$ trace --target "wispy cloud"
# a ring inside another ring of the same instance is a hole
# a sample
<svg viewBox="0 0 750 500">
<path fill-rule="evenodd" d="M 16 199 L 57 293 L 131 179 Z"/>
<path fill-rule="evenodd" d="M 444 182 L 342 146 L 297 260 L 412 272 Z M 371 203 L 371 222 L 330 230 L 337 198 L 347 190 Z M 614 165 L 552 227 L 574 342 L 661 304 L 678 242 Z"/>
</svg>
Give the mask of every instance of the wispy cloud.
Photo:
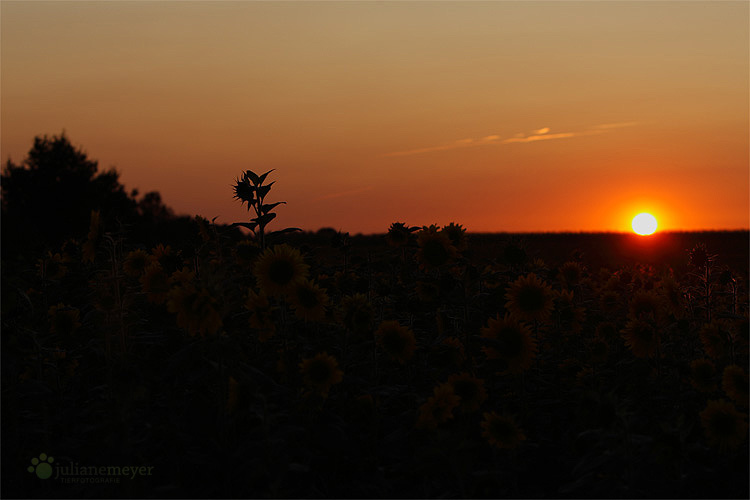
<svg viewBox="0 0 750 500">
<path fill-rule="evenodd" d="M 454 141 L 450 143 L 435 146 L 395 152 L 390 153 L 383 155 L 389 157 L 404 156 L 472 147 L 496 144 L 525 143 L 547 140 L 563 139 L 604 133 L 612 129 L 633 126 L 638 123 L 634 121 L 622 122 L 596 125 L 582 131 L 550 133 L 551 127 L 545 127 L 531 131 L 530 133 L 518 133 L 511 137 L 503 139 L 498 135 L 490 135 L 476 139 L 470 138 Z"/>
<path fill-rule="evenodd" d="M 436 146 L 389 153 L 383 156 L 404 156 L 431 152 L 448 150 L 486 145 L 500 142 L 500 135 L 490 135 L 485 137 L 477 139 L 468 138 L 455 141 L 445 144 Z"/>
</svg>

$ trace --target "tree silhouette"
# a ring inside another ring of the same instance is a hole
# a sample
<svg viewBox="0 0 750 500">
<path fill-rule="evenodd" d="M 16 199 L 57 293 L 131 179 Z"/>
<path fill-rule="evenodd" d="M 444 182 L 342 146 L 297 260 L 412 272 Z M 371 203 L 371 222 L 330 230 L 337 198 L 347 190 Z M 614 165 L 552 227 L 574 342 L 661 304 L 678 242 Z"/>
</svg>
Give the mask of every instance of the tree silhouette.
<svg viewBox="0 0 750 500">
<path fill-rule="evenodd" d="M 136 201 L 128 195 L 119 180 L 119 174 L 114 168 L 98 173 L 98 163 L 90 159 L 84 151 L 73 146 L 64 132 L 58 136 L 37 136 L 27 156 L 20 165 L 7 160 L 0 177 L 2 189 L 2 229 L 3 251 L 13 253 L 29 250 L 36 250 L 59 245 L 67 238 L 85 236 L 88 227 L 91 210 L 100 210 L 104 219 L 118 218 L 123 220 L 130 219 L 138 213 Z"/>
</svg>

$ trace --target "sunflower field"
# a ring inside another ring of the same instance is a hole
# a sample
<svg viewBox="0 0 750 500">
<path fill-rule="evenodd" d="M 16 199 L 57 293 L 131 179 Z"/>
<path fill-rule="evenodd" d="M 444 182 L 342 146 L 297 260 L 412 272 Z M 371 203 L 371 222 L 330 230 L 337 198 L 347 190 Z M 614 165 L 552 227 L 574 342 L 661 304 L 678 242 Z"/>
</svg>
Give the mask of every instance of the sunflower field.
<svg viewBox="0 0 750 500">
<path fill-rule="evenodd" d="M 149 246 L 130 238 L 127 228 L 106 229 L 97 211 L 90 213 L 89 233 L 21 263 L 3 265 L 2 354 L 3 496 L 71 498 L 748 498 L 748 268 L 730 267 L 707 245 L 698 243 L 656 264 L 623 261 L 600 265 L 583 253 L 558 251 L 545 259 L 535 239 L 496 234 L 494 246 L 457 224 L 416 226 L 395 221 L 383 236 L 361 237 L 335 231 L 255 233 L 272 219 L 259 202 L 250 234 L 197 217 L 180 239 Z M 150 472 L 102 481 L 97 466 L 139 465 Z M 41 479 L 38 460 L 47 460 L 53 477 Z"/>
</svg>

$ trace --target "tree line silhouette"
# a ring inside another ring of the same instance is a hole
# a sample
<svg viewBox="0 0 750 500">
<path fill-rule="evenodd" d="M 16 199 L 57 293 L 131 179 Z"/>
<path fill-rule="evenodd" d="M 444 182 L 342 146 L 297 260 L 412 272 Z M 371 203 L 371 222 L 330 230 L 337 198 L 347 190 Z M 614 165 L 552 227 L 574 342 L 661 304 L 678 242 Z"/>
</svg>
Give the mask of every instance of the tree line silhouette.
<svg viewBox="0 0 750 500">
<path fill-rule="evenodd" d="M 120 173 L 114 168 L 101 170 L 96 160 L 90 159 L 84 150 L 73 145 L 64 132 L 59 135 L 34 137 L 33 145 L 26 156 L 19 164 L 8 159 L 3 167 L 0 181 L 2 188 L 2 247 L 4 260 L 20 258 L 57 248 L 69 238 L 85 239 L 92 211 L 99 211 L 105 231 L 123 231 L 130 237 L 145 244 L 161 242 L 179 239 L 179 234 L 194 222 L 189 216 L 176 216 L 171 208 L 164 204 L 159 191 L 150 191 L 141 196 L 136 188 L 128 192 L 120 180 Z"/>
</svg>

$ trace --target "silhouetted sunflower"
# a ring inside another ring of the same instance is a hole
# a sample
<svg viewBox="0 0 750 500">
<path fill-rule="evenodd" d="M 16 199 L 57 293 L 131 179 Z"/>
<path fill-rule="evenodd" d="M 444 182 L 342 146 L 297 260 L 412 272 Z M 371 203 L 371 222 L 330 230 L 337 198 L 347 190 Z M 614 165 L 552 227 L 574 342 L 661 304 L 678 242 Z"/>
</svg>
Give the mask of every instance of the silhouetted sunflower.
<svg viewBox="0 0 750 500">
<path fill-rule="evenodd" d="M 391 320 L 389 321 L 383 321 L 375 333 L 377 344 L 393 359 L 403 364 L 411 358 L 416 348 L 416 340 L 412 331 L 408 328 L 399 324 L 398 321 Z"/>
<path fill-rule="evenodd" d="M 623 307 L 621 296 L 618 292 L 611 290 L 604 290 L 600 293 L 599 300 L 599 307 L 601 312 L 605 315 L 610 317 L 617 312 Z"/>
<path fill-rule="evenodd" d="M 433 395 L 425 403 L 420 406 L 418 418 L 416 426 L 422 429 L 435 429 L 438 425 L 447 421 L 453 418 L 453 410 L 459 406 L 461 398 L 455 393 L 452 385 L 448 383 L 437 385 L 433 390 Z"/>
<path fill-rule="evenodd" d="M 49 251 L 47 257 L 37 260 L 38 275 L 44 279 L 58 280 L 64 277 L 67 273 L 67 269 L 63 262 L 63 259 L 60 253 L 53 254 Z"/>
<path fill-rule="evenodd" d="M 716 446 L 722 451 L 728 451 L 737 448 L 744 441 L 747 434 L 747 415 L 741 413 L 730 403 L 724 400 L 712 400 L 708 402 L 707 406 L 699 415 L 707 438 L 710 444 Z"/>
<path fill-rule="evenodd" d="M 457 256 L 456 250 L 448 236 L 445 232 L 439 230 L 435 224 L 422 229 L 417 236 L 417 240 L 419 247 L 416 256 L 421 268 L 428 270 L 434 269 L 444 265 Z"/>
<path fill-rule="evenodd" d="M 710 360 L 702 359 L 692 360 L 690 364 L 690 381 L 692 386 L 697 390 L 701 392 L 708 393 L 714 391 L 716 388 L 716 369 L 714 365 Z"/>
<path fill-rule="evenodd" d="M 129 276 L 137 278 L 144 274 L 146 270 L 152 263 L 154 259 L 150 254 L 141 249 L 137 249 L 128 253 L 123 263 L 123 271 Z"/>
<path fill-rule="evenodd" d="M 502 415 L 494 412 L 485 412 L 481 424 L 483 430 L 482 435 L 492 445 L 504 449 L 510 449 L 517 448 L 526 438 L 522 430 L 515 421 L 513 417 L 509 415 Z"/>
<path fill-rule="evenodd" d="M 271 338 L 276 332 L 276 326 L 274 320 L 274 314 L 275 308 L 271 306 L 267 296 L 255 293 L 253 290 L 249 290 L 245 306 L 250 312 L 249 325 L 258 332 L 259 342 L 264 342 Z"/>
<path fill-rule="evenodd" d="M 157 260 L 155 263 L 149 266 L 141 277 L 140 282 L 149 302 L 160 304 L 165 303 L 169 291 L 171 287 L 169 277 Z"/>
<path fill-rule="evenodd" d="M 288 295 L 296 316 L 307 321 L 320 321 L 325 318 L 326 308 L 329 304 L 329 299 L 325 291 L 316 284 L 309 280 L 305 279 L 295 284 L 290 291 Z"/>
<path fill-rule="evenodd" d="M 407 245 L 411 234 L 414 231 L 403 223 L 395 222 L 397 223 L 392 223 L 386 235 L 386 240 L 391 247 L 402 247 Z"/>
<path fill-rule="evenodd" d="M 468 247 L 468 239 L 466 235 L 466 229 L 459 225 L 452 222 L 448 225 L 442 227 L 442 232 L 446 234 L 457 251 L 461 252 L 466 250 Z"/>
<path fill-rule="evenodd" d="M 624 339 L 626 344 L 631 350 L 635 356 L 641 358 L 652 357 L 656 355 L 659 340 L 658 332 L 655 326 L 651 322 L 635 319 L 631 319 L 621 333 Z"/>
<path fill-rule="evenodd" d="M 722 378 L 722 388 L 727 395 L 738 404 L 743 407 L 748 407 L 750 384 L 747 374 L 744 369 L 737 365 L 730 365 L 725 367 Z"/>
<path fill-rule="evenodd" d="M 50 332 L 56 334 L 64 336 L 69 335 L 76 331 L 81 326 L 80 319 L 80 313 L 78 309 L 60 303 L 50 307 L 48 313 L 50 324 Z"/>
<path fill-rule="evenodd" d="M 550 287 L 542 282 L 535 274 L 531 273 L 525 276 L 520 277 L 512 283 L 509 287 L 505 297 L 507 299 L 506 308 L 512 315 L 520 320 L 544 322 L 548 320 L 552 311 L 554 306 L 553 299 L 553 293 Z"/>
<path fill-rule="evenodd" d="M 504 318 L 497 317 L 488 319 L 488 325 L 482 328 L 480 332 L 485 344 L 482 348 L 488 359 L 499 359 L 505 364 L 505 371 L 512 373 L 521 373 L 530 367 L 537 350 L 537 346 L 528 327 L 507 314 Z"/>
<path fill-rule="evenodd" d="M 484 380 L 472 376 L 468 373 L 462 372 L 463 373 L 451 375 L 447 381 L 452 387 L 455 394 L 460 397 L 460 410 L 466 413 L 477 411 L 481 405 L 487 398 L 487 393 L 484 387 Z"/>
<path fill-rule="evenodd" d="M 343 378 L 343 373 L 338 367 L 338 363 L 335 357 L 324 352 L 318 354 L 311 358 L 304 359 L 299 365 L 303 380 L 306 385 L 320 394 L 326 398 L 332 386 L 341 382 Z"/>
<path fill-rule="evenodd" d="M 290 292 L 296 284 L 307 278 L 309 267 L 298 250 L 286 244 L 280 244 L 267 249 L 260 256 L 254 266 L 254 273 L 260 290 L 270 296 L 279 296 Z"/>
<path fill-rule="evenodd" d="M 374 316 L 374 310 L 371 304 L 363 294 L 356 294 L 352 296 L 347 296 L 342 299 L 340 303 L 340 311 L 341 321 L 346 329 L 351 332 L 359 335 L 370 333 Z"/>
</svg>

